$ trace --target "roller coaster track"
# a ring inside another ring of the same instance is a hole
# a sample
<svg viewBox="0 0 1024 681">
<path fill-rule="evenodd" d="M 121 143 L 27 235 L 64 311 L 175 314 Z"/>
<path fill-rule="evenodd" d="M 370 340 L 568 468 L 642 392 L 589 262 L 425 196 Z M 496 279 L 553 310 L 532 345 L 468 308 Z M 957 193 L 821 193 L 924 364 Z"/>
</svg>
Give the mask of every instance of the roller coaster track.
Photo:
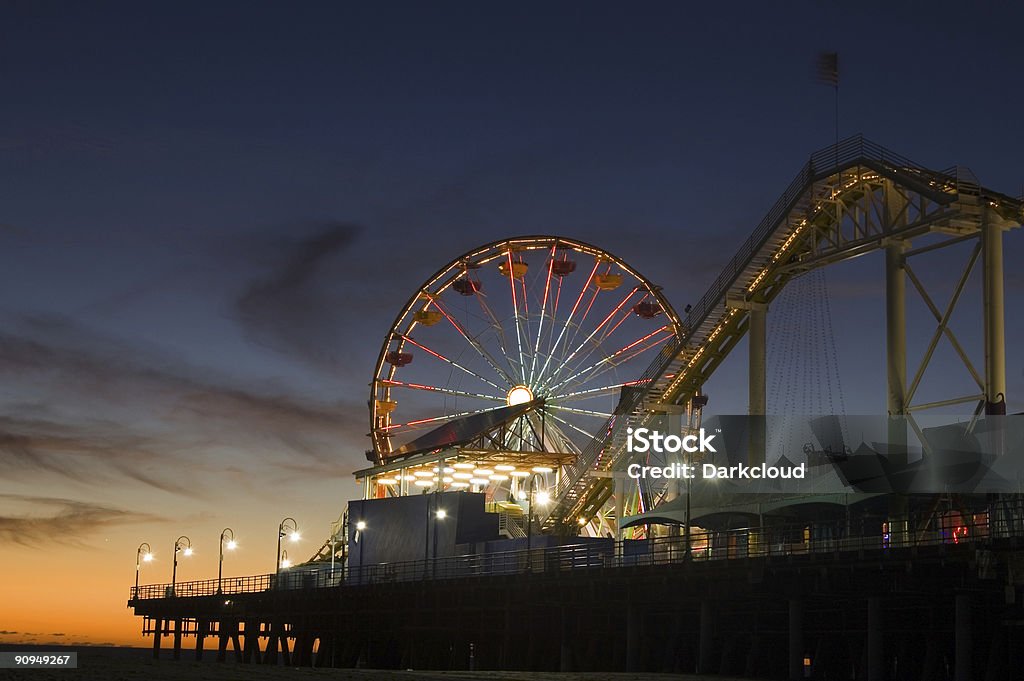
<svg viewBox="0 0 1024 681">
<path fill-rule="evenodd" d="M 944 233 L 956 238 L 980 234 L 984 222 L 996 222 L 1003 228 L 1019 227 L 1024 218 L 1024 201 L 982 188 L 969 170 L 958 166 L 935 172 L 857 135 L 813 154 L 771 209 L 683 321 L 681 338 L 669 344 L 642 375 L 634 389 L 624 392 L 615 412 L 573 465 L 564 470 L 548 515 L 542 522 L 546 532 L 574 533 L 577 518 L 591 519 L 612 496 L 614 484 L 611 478 L 594 476 L 591 472 L 620 470 L 626 465 L 625 436 L 627 427 L 642 425 L 671 404 L 686 404 L 747 331 L 751 306 L 770 302 L 795 275 L 883 248 L 895 240 L 906 240 L 932 233 Z"/>
</svg>

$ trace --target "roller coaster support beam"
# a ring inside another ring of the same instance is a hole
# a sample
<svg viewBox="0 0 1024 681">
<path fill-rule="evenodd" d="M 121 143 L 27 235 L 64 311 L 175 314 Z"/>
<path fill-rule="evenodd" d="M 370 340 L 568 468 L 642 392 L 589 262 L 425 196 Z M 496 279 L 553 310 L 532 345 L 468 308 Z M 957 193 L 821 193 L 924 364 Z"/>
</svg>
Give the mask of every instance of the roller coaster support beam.
<svg viewBox="0 0 1024 681">
<path fill-rule="evenodd" d="M 890 447 L 889 459 L 895 464 L 906 464 L 906 424 L 901 417 L 907 414 L 906 395 L 907 391 L 906 285 L 905 254 L 908 244 L 903 240 L 893 240 L 885 248 L 886 316 L 887 384 L 887 410 L 891 420 L 889 437 Z"/>
<path fill-rule="evenodd" d="M 1005 414 L 1006 402 L 1004 294 L 1002 237 L 1003 227 L 997 216 L 992 215 L 992 211 L 984 210 L 982 223 L 984 284 L 983 293 L 985 352 L 985 372 L 986 414 L 994 415 Z"/>
<path fill-rule="evenodd" d="M 764 303 L 750 306 L 748 339 L 749 347 L 749 416 L 761 417 L 753 420 L 753 429 L 748 460 L 751 466 L 765 462 L 766 434 L 765 430 L 766 401 L 767 307 Z"/>
<path fill-rule="evenodd" d="M 767 303 L 728 297 L 727 306 L 733 309 L 746 311 L 747 317 L 748 359 L 748 416 L 764 417 L 767 412 L 766 382 L 767 370 Z M 757 465 L 765 461 L 766 438 L 764 418 L 751 419 L 752 424 L 748 455 L 748 464 Z"/>
<path fill-rule="evenodd" d="M 905 253 L 909 244 L 904 240 L 891 240 L 885 248 L 886 314 L 887 385 L 887 408 L 890 419 L 888 430 L 889 450 L 888 455 L 890 463 L 900 467 L 908 464 L 907 443 L 907 423 L 905 417 L 907 413 L 906 290 Z M 904 539 L 907 526 L 907 507 L 905 498 L 895 495 L 890 499 L 888 524 L 890 541 L 899 546 Z"/>
</svg>

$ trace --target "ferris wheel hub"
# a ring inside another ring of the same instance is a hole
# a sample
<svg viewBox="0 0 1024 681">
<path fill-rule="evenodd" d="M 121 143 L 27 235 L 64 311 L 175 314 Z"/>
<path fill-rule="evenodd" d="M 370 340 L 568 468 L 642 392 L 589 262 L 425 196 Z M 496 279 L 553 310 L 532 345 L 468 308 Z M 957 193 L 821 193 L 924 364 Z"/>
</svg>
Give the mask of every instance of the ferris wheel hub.
<svg viewBox="0 0 1024 681">
<path fill-rule="evenodd" d="M 506 401 L 508 406 L 513 406 L 530 402 L 534 400 L 534 396 L 529 387 L 522 385 L 517 385 L 510 390 L 507 394 Z"/>
</svg>

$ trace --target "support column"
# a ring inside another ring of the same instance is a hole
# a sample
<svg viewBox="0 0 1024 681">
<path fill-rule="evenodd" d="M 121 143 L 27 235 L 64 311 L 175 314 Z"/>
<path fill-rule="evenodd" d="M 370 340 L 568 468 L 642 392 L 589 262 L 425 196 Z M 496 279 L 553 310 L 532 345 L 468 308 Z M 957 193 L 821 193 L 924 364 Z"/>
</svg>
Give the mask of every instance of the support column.
<svg viewBox="0 0 1024 681">
<path fill-rule="evenodd" d="M 218 624 L 218 645 L 217 662 L 226 662 L 226 653 L 230 637 L 228 630 L 228 624 L 224 621 L 220 621 Z"/>
<path fill-rule="evenodd" d="M 1006 381 L 1004 289 L 1002 227 L 991 220 L 988 209 L 984 214 L 982 226 L 983 236 L 983 308 L 984 314 L 986 415 L 1002 415 L 1006 413 Z"/>
<path fill-rule="evenodd" d="M 908 465 L 907 442 L 907 399 L 906 276 L 904 264 L 904 254 L 909 244 L 902 240 L 888 243 L 885 250 L 886 290 L 886 332 L 888 433 L 888 460 L 896 469 Z M 907 506 L 906 498 L 898 494 L 891 496 L 889 503 L 888 531 L 890 545 L 899 546 L 906 542 Z"/>
<path fill-rule="evenodd" d="M 155 621 L 156 623 L 153 640 L 153 655 L 154 659 L 159 659 L 164 624 L 164 620 L 158 617 Z"/>
<path fill-rule="evenodd" d="M 642 618 L 641 613 L 639 608 L 633 604 L 631 597 L 627 606 L 626 619 L 626 671 L 631 672 L 635 672 L 640 670 L 640 653 Z"/>
<path fill-rule="evenodd" d="M 884 681 L 885 677 L 883 622 L 882 602 L 880 597 L 868 597 L 867 647 L 867 681 Z"/>
<path fill-rule="evenodd" d="M 572 670 L 572 636 L 570 624 L 570 617 L 566 607 L 562 606 L 560 614 L 561 618 L 559 631 L 560 647 L 560 655 L 559 672 L 568 672 Z"/>
<path fill-rule="evenodd" d="M 180 659 L 182 638 L 182 618 L 178 618 L 174 621 L 173 644 L 173 659 L 177 660 Z"/>
<path fill-rule="evenodd" d="M 713 658 L 713 635 L 714 631 L 713 622 L 713 610 L 712 603 L 707 600 L 701 601 L 699 627 L 700 625 L 699 640 L 698 665 L 697 670 L 698 674 L 714 673 L 712 658 Z"/>
<path fill-rule="evenodd" d="M 749 402 L 748 411 L 752 422 L 750 446 L 748 454 L 748 463 L 753 466 L 759 465 L 765 461 L 766 436 L 765 419 L 767 408 L 766 390 L 767 358 L 767 306 L 763 304 L 751 303 L 748 315 L 749 368 L 748 373 Z"/>
<path fill-rule="evenodd" d="M 204 646 L 208 628 L 208 623 L 204 620 L 199 620 L 197 623 L 197 628 L 195 650 L 195 658 L 197 661 L 201 661 L 203 657 Z"/>
<path fill-rule="evenodd" d="M 614 476 L 615 509 L 616 535 L 616 551 L 621 551 L 621 542 L 623 538 L 622 521 L 624 510 L 625 476 Z"/>
<path fill-rule="evenodd" d="M 788 629 L 788 677 L 790 681 L 798 681 L 803 678 L 804 643 L 803 638 L 803 602 L 798 599 L 790 599 L 788 604 L 789 608 Z"/>
<path fill-rule="evenodd" d="M 972 668 L 971 653 L 972 649 L 971 630 L 971 606 L 970 595 L 962 593 L 955 596 L 955 664 L 954 681 L 970 681 Z"/>
<path fill-rule="evenodd" d="M 906 276 L 904 266 L 904 253 L 907 247 L 906 242 L 901 241 L 888 244 L 885 251 L 886 287 L 886 344 L 887 366 L 887 408 L 890 416 L 901 416 L 906 414 L 907 365 L 906 344 Z"/>
</svg>

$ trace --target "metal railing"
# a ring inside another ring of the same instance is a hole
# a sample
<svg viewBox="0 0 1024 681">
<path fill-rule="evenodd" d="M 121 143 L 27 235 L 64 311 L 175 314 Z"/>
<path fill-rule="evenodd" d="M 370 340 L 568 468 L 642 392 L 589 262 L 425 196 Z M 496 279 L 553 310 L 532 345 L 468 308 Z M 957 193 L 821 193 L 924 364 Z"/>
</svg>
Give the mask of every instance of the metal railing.
<svg viewBox="0 0 1024 681">
<path fill-rule="evenodd" d="M 273 574 L 223 579 L 219 592 L 217 579 L 178 583 L 172 591 L 170 584 L 146 585 L 131 589 L 131 601 L 187 597 L 216 596 L 286 590 L 313 589 L 424 580 L 443 580 L 531 573 L 557 573 L 582 570 L 626 568 L 649 565 L 755 558 L 766 559 L 865 551 L 893 552 L 914 547 L 966 545 L 977 549 L 998 538 L 1024 537 L 1024 499 L 1006 499 L 970 511 L 950 510 L 896 526 L 877 520 L 860 519 L 853 528 L 844 521 L 821 522 L 715 531 L 694 530 L 688 541 L 684 535 L 616 542 L 610 539 L 592 539 L 580 544 L 538 547 L 514 551 L 441 557 L 434 559 L 334 567 L 327 563 L 298 566 Z"/>
</svg>

